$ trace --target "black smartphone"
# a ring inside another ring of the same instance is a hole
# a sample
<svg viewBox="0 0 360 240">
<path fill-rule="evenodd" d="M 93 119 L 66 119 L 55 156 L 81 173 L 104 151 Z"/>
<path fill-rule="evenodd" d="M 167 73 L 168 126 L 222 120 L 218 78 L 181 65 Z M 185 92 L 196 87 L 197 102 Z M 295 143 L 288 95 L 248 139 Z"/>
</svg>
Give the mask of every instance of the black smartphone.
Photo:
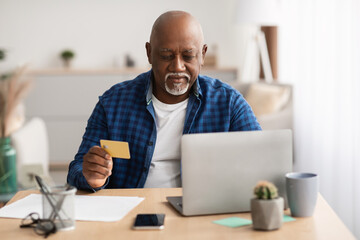
<svg viewBox="0 0 360 240">
<path fill-rule="evenodd" d="M 133 229 L 138 229 L 136 230 L 143 229 L 164 229 L 164 224 L 165 214 L 138 214 L 136 217 L 133 227 Z"/>
</svg>

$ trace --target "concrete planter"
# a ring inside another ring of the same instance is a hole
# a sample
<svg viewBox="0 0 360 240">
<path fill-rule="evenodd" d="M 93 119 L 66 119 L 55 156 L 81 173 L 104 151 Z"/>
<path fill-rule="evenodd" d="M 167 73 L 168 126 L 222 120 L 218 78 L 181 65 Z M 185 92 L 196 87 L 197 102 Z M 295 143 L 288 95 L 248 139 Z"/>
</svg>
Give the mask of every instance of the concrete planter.
<svg viewBox="0 0 360 240">
<path fill-rule="evenodd" d="M 274 230 L 279 228 L 282 226 L 283 220 L 284 201 L 282 197 L 277 197 L 279 198 L 269 200 L 257 199 L 251 199 L 251 215 L 253 223 L 253 228 L 256 230 Z"/>
</svg>

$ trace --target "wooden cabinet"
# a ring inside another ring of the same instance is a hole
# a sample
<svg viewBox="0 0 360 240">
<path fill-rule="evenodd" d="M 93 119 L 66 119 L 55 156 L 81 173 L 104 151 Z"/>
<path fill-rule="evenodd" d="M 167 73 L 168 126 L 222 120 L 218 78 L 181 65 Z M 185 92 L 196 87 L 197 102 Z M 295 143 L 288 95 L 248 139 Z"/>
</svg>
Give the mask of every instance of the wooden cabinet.
<svg viewBox="0 0 360 240">
<path fill-rule="evenodd" d="M 147 71 L 144 69 L 124 69 L 122 70 L 99 70 L 95 71 L 71 70 L 39 70 L 30 72 L 34 78 L 34 85 L 25 102 L 26 111 L 26 115 L 29 120 L 32 117 L 40 117 L 45 120 L 49 137 L 50 164 L 58 164 L 69 163 L 74 157 L 80 145 L 87 121 L 100 96 L 113 85 L 123 81 L 132 79 L 142 72 Z M 227 69 L 206 69 L 201 73 L 229 82 L 236 81 L 237 73 L 235 68 Z"/>
</svg>

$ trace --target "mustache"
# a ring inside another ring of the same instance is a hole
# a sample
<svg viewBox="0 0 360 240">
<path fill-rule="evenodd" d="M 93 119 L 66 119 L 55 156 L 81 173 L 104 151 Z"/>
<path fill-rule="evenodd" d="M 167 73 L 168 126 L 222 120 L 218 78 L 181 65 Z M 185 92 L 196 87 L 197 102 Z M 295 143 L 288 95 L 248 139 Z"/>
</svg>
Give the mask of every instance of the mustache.
<svg viewBox="0 0 360 240">
<path fill-rule="evenodd" d="M 190 75 L 186 73 L 167 73 L 165 76 L 165 80 L 169 79 L 167 78 L 171 76 L 178 77 L 184 77 L 188 80 L 186 81 L 190 81 Z"/>
</svg>

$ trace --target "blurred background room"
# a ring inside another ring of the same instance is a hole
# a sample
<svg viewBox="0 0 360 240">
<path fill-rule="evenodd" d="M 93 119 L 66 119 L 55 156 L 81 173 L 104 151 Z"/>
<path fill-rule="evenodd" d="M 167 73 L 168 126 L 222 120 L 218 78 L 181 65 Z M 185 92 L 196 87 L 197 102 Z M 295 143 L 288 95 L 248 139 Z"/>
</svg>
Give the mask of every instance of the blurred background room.
<svg viewBox="0 0 360 240">
<path fill-rule="evenodd" d="M 184 0 L 180 1 L 168 0 L 52 0 L 0 0 L 0 72 L 2 82 L 7 79 L 20 82 L 17 86 L 24 91 L 7 122 L 7 134 L 3 134 L 1 138 L 9 137 L 17 153 L 17 175 L 20 189 L 31 187 L 29 173 L 42 174 L 55 184 L 65 183 L 68 164 L 73 160 L 81 141 L 87 121 L 100 95 L 115 83 L 131 79 L 143 72 L 150 70 L 145 51 L 145 42 L 149 40 L 152 24 L 161 13 L 170 10 L 184 10 L 195 16 L 202 25 L 208 51 L 202 73 L 226 82 L 241 92 L 250 104 L 264 129 L 289 128 L 293 130 L 294 144 L 294 170 L 319 173 L 320 192 L 350 230 L 360 239 L 360 67 L 360 0 Z M 5 85 L 0 82 L 3 96 L 8 94 Z M 21 84 L 29 80 L 29 87 Z M 19 68 L 26 66 L 24 71 Z"/>
</svg>

